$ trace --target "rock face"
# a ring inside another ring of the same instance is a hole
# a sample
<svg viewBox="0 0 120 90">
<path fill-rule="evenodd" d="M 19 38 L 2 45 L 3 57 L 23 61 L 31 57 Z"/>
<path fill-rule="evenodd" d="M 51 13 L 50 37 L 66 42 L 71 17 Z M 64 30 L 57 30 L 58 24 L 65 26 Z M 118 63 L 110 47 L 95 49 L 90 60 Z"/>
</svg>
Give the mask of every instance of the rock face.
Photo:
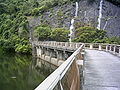
<svg viewBox="0 0 120 90">
<path fill-rule="evenodd" d="M 73 2 L 60 6 L 57 6 L 42 14 L 40 16 L 29 19 L 30 25 L 29 23 L 30 27 L 32 27 L 42 23 L 43 24 L 48 24 L 53 27 L 63 27 L 67 29 L 69 29 L 70 25 L 70 22 L 73 17 L 74 17 L 75 11 L 75 3 L 71 3 Z M 105 0 L 104 0 L 103 5 L 102 15 L 101 24 L 101 29 L 103 29 L 107 30 L 109 36 L 120 36 L 120 7 L 117 6 Z M 94 0 L 90 2 L 90 0 L 80 0 L 79 3 L 78 17 L 75 20 L 75 24 L 76 28 L 80 26 L 88 25 L 91 26 L 97 27 L 98 23 L 99 10 L 100 0 Z"/>
<path fill-rule="evenodd" d="M 119 26 L 120 22 L 120 7 L 116 6 L 109 2 L 105 0 L 103 2 L 102 14 L 101 25 L 101 29 L 107 30 L 109 36 L 114 36 L 112 35 L 116 36 L 120 36 L 120 24 Z M 98 22 L 97 21 L 98 19 L 100 0 L 96 0 L 95 2 L 91 3 L 90 3 L 87 1 L 80 1 L 79 4 L 79 17 L 77 18 L 81 19 L 80 18 L 82 19 L 77 21 L 83 21 L 89 25 L 91 25 L 97 27 Z"/>
<path fill-rule="evenodd" d="M 111 34 L 116 35 L 120 37 L 120 7 L 118 7 L 114 5 L 113 4 L 106 1 L 105 3 L 104 1 L 104 5 L 103 10 L 104 8 L 103 13 L 102 26 L 103 28 L 106 23 L 107 23 L 106 28 L 105 26 L 105 30 L 107 30 L 109 35 L 113 35 Z"/>
</svg>

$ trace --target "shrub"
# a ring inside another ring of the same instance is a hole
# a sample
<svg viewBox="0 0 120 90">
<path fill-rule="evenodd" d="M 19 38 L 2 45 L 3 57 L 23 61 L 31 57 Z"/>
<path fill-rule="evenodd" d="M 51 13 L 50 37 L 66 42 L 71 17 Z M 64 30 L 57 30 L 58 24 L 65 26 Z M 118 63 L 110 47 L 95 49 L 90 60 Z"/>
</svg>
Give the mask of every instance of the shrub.
<svg viewBox="0 0 120 90">
<path fill-rule="evenodd" d="M 68 41 L 69 36 L 68 38 L 69 30 L 67 30 L 63 28 L 56 28 L 54 29 L 53 29 L 50 36 L 53 41 L 62 41 L 63 42 Z"/>
<path fill-rule="evenodd" d="M 73 41 L 81 42 L 88 43 L 94 42 L 96 39 L 99 40 L 100 40 L 106 37 L 106 31 L 102 30 L 97 30 L 97 29 L 93 27 L 87 27 L 89 26 L 85 27 L 81 27 L 77 29 L 75 35 L 76 37 Z"/>
<path fill-rule="evenodd" d="M 30 53 L 31 51 L 31 46 L 29 45 L 22 44 L 24 45 L 20 44 L 16 44 L 15 47 L 15 51 L 19 53 Z"/>
<path fill-rule="evenodd" d="M 48 7 L 44 5 L 39 8 L 34 8 L 31 13 L 31 15 L 39 15 L 39 14 L 44 12 L 49 9 L 48 8 Z"/>
<path fill-rule="evenodd" d="M 34 35 L 37 39 L 38 37 L 38 40 L 44 41 L 45 40 L 49 40 L 50 38 L 50 36 L 51 28 L 47 26 L 41 25 L 40 25 L 36 27 L 34 31 Z"/>
</svg>

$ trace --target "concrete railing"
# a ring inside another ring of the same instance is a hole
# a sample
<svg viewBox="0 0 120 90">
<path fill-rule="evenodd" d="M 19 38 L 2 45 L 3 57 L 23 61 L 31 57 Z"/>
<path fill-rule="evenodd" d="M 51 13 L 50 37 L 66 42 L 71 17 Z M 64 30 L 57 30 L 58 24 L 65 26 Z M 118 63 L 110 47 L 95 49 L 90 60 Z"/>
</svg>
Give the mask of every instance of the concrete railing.
<svg viewBox="0 0 120 90">
<path fill-rule="evenodd" d="M 49 76 L 34 90 L 54 90 L 52 89 L 57 90 L 66 90 L 67 87 L 67 90 L 79 90 L 80 86 L 80 74 L 78 69 L 78 65 L 76 64 L 80 64 L 81 66 L 81 61 L 83 65 L 83 61 L 82 52 L 83 48 L 88 49 L 102 50 L 108 52 L 112 53 L 112 54 L 120 56 L 120 45 L 110 44 L 93 43 L 77 43 L 61 42 L 35 42 L 34 41 L 35 45 L 41 46 L 41 45 L 45 47 L 49 47 L 66 49 L 72 49 L 76 50 L 64 63 L 60 66 Z"/>
<path fill-rule="evenodd" d="M 107 44 L 93 43 L 85 43 L 85 48 L 87 49 L 91 49 L 102 50 L 108 52 L 109 52 L 115 55 L 120 56 L 120 45 L 112 44 Z"/>
<path fill-rule="evenodd" d="M 84 43 L 85 44 L 85 48 L 88 49 L 92 49 L 103 50 L 111 53 L 116 55 L 120 56 L 120 45 L 112 44 L 108 44 L 94 43 Z M 74 51 L 78 49 L 78 47 L 80 47 L 83 43 L 77 43 L 63 42 L 57 42 L 51 41 L 53 42 L 33 42 L 37 44 L 37 45 L 41 45 L 55 48 L 60 48 L 64 49 L 73 50 Z"/>
<path fill-rule="evenodd" d="M 38 44 L 46 46 L 61 47 L 67 47 L 74 48 L 78 49 L 61 65 L 49 76 L 34 90 L 54 90 L 52 89 L 57 90 L 79 90 L 80 88 L 80 75 L 79 71 L 78 64 L 81 65 L 83 65 L 83 60 L 82 60 L 83 58 L 81 53 L 84 47 L 84 44 L 73 44 L 61 42 L 36 42 Z"/>
<path fill-rule="evenodd" d="M 70 42 L 72 43 L 68 42 L 59 42 L 51 41 L 47 41 L 45 42 L 33 42 L 34 44 L 38 46 L 51 47 L 60 49 L 64 49 L 65 50 L 66 49 L 75 51 L 76 50 L 84 43 L 74 43 Z"/>
</svg>

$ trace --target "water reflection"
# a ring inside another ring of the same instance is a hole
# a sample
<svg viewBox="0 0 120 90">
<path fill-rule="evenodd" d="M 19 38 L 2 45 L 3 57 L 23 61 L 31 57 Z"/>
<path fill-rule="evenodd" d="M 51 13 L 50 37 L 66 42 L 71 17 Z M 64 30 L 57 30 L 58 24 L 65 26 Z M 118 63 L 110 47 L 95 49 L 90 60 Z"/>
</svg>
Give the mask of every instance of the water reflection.
<svg viewBox="0 0 120 90">
<path fill-rule="evenodd" d="M 12 55 L 14 54 L 9 55 L 7 54 L 3 54 L 5 55 L 0 55 L 0 90 L 34 90 L 34 88 L 36 88 L 50 73 L 54 71 L 55 67 L 50 64 L 39 59 L 33 58 L 31 56 L 19 55 Z"/>
</svg>

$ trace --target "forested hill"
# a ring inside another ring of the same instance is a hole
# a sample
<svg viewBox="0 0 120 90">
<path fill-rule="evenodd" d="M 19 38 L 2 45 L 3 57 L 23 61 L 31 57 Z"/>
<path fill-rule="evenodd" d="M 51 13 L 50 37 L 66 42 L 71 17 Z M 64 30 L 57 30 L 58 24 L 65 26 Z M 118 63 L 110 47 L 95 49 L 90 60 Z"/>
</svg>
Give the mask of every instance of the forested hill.
<svg viewBox="0 0 120 90">
<path fill-rule="evenodd" d="M 74 12 L 74 8 L 76 0 L 4 0 L 0 0 L 0 48 L 6 51 L 10 51 L 22 53 L 30 53 L 31 51 L 31 47 L 29 43 L 29 40 L 30 36 L 29 32 L 31 28 L 34 29 L 29 25 L 31 21 L 32 20 L 36 20 L 32 18 L 37 18 L 37 27 L 34 27 L 35 32 L 34 30 L 35 37 L 39 38 L 39 40 L 45 40 L 64 41 L 68 41 L 69 22 L 73 16 L 71 12 Z M 84 29 L 91 30 L 91 28 L 94 32 L 95 27 L 83 27 L 83 28 L 80 26 L 86 26 L 82 24 L 84 23 L 76 23 L 76 26 L 77 32 Z M 120 0 L 107 0 L 109 1 L 116 5 L 117 8 L 118 6 L 119 8 Z M 99 2 L 99 0 L 84 0 L 91 3 L 92 2 Z M 76 41 L 81 41 L 81 37 L 79 37 L 77 38 L 76 39 Z M 48 19 L 51 17 L 53 18 L 53 22 L 51 20 L 45 20 Z M 78 0 L 76 1 L 78 1 L 82 3 L 83 0 Z M 57 17 L 53 15 L 56 13 L 57 15 Z M 106 37 L 105 40 L 102 40 L 102 42 L 106 41 Z M 92 39 L 91 39 L 91 41 L 97 41 Z M 92 32 L 93 35 L 93 37 L 96 33 L 95 31 L 94 35 Z M 49 16 L 47 19 L 46 16 L 46 15 Z M 41 19 L 39 21 L 39 18 L 43 18 Z M 86 41 L 82 41 L 83 42 L 88 42 Z M 80 21 L 78 18 L 78 22 Z M 92 33 L 91 32 L 87 31 L 90 33 Z M 99 5 L 99 3 L 96 4 Z M 31 24 L 34 25 L 34 23 Z M 77 35 L 76 33 L 76 37 L 77 37 Z M 63 23 L 65 22 L 66 24 Z M 83 37 L 85 36 L 80 36 Z M 107 39 L 109 42 L 108 38 Z M 117 37 L 117 39 L 116 42 L 118 39 Z"/>
<path fill-rule="evenodd" d="M 27 17 L 31 16 L 35 16 L 38 12 L 38 10 L 41 12 L 45 12 L 46 10 L 55 6 L 59 4 L 63 4 L 69 1 L 70 0 L 63 0 L 65 1 L 59 0 L 60 1 L 56 0 L 0 0 L 0 45 L 4 50 L 8 50 L 12 51 L 11 50 L 16 52 L 29 53 L 31 49 L 31 46 L 29 44 L 29 35 L 28 24 Z"/>
</svg>

